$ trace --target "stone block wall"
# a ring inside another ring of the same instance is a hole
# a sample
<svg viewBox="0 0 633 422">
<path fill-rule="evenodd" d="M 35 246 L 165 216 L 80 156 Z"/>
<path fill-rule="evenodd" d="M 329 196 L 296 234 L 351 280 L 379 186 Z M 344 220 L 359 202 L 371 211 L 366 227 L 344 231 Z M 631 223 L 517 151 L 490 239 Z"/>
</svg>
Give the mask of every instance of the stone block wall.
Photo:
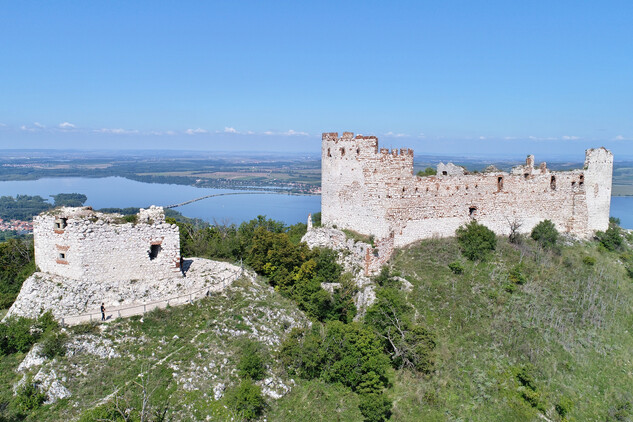
<svg viewBox="0 0 633 422">
<path fill-rule="evenodd" d="M 139 212 L 136 222 L 126 222 L 121 215 L 95 212 L 89 207 L 74 208 L 66 207 L 43 213 L 34 218 L 34 239 L 36 264 L 41 271 L 69 278 L 99 281 L 126 280 L 142 280 L 172 278 L 180 274 L 180 247 L 179 232 L 177 226 L 166 223 L 162 208 L 154 207 Z"/>
<path fill-rule="evenodd" d="M 534 156 L 529 156 L 524 166 L 517 167 L 510 173 L 498 171 L 478 174 L 465 174 L 451 171 L 444 175 L 421 177 L 413 176 L 413 151 L 409 149 L 392 150 L 378 149 L 378 138 L 345 132 L 340 138 L 337 133 L 323 133 L 322 142 L 322 224 L 376 236 L 376 240 L 393 239 L 394 247 L 402 246 L 423 238 L 453 236 L 458 227 L 474 219 L 500 234 L 509 234 L 512 222 L 520 224 L 519 232 L 529 233 L 536 224 L 546 219 L 552 220 L 559 231 L 585 237 L 608 227 L 613 157 L 609 151 L 603 148 L 586 150 L 585 168 L 563 172 L 550 171 L 544 163 L 534 168 Z"/>
</svg>

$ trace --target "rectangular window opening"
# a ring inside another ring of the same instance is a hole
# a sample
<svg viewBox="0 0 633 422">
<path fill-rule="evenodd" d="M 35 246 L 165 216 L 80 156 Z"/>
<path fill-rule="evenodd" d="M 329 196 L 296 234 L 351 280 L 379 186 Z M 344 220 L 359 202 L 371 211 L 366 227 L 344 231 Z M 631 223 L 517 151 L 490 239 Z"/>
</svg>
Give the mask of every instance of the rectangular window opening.
<svg viewBox="0 0 633 422">
<path fill-rule="evenodd" d="M 161 246 L 159 245 L 151 245 L 150 247 L 149 256 L 150 260 L 154 260 L 158 255 L 161 250 Z"/>
</svg>

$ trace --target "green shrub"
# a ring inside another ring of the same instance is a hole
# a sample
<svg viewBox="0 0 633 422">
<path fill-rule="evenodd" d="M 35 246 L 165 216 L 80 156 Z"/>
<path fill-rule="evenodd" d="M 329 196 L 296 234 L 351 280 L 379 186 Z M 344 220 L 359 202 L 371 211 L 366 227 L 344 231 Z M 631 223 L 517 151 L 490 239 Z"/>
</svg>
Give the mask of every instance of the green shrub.
<svg viewBox="0 0 633 422">
<path fill-rule="evenodd" d="M 124 221 L 128 223 L 131 223 L 136 224 L 138 221 L 138 215 L 136 214 L 132 214 L 128 215 L 125 215 L 123 218 Z"/>
<path fill-rule="evenodd" d="M 572 400 L 567 397 L 561 397 L 557 403 L 555 405 L 555 409 L 556 411 L 563 421 L 565 420 L 571 409 L 573 404 Z"/>
<path fill-rule="evenodd" d="M 31 379 L 27 379 L 25 383 L 20 387 L 18 389 L 15 397 L 13 403 L 19 412 L 23 413 L 27 413 L 41 406 L 46 399 L 46 395 L 40 392 L 36 384 Z"/>
<path fill-rule="evenodd" d="M 548 220 L 544 220 L 538 224 L 534 227 L 531 233 L 531 237 L 536 241 L 543 247 L 550 248 L 555 246 L 557 242 L 559 234 L 554 225 L 552 221 Z"/>
<path fill-rule="evenodd" d="M 455 274 L 462 274 L 464 270 L 464 268 L 462 264 L 458 261 L 455 261 L 448 264 L 449 269 Z"/>
<path fill-rule="evenodd" d="M 51 332 L 44 336 L 42 343 L 42 354 L 48 358 L 51 359 L 57 356 L 63 356 L 66 352 L 66 345 L 68 337 L 65 333 L 55 332 Z"/>
<path fill-rule="evenodd" d="M 266 404 L 263 396 L 262 395 L 260 387 L 254 384 L 252 380 L 248 379 L 245 379 L 241 381 L 240 385 L 227 391 L 226 396 L 226 402 L 229 408 L 236 412 L 240 419 L 248 421 L 258 418 L 264 411 Z"/>
<path fill-rule="evenodd" d="M 522 271 L 522 267 L 521 265 L 517 265 L 511 269 L 509 273 L 509 280 L 513 283 L 518 285 L 522 285 L 526 282 L 526 278 L 523 274 Z"/>
<path fill-rule="evenodd" d="M 516 284 L 510 283 L 504 283 L 503 285 L 503 289 L 507 292 L 511 294 L 515 292 L 516 292 L 517 289 Z"/>
<path fill-rule="evenodd" d="M 380 422 L 388 420 L 391 416 L 392 403 L 383 393 L 373 393 L 369 394 L 364 394 L 360 395 L 360 401 L 359 408 L 364 418 L 364 422 Z"/>
<path fill-rule="evenodd" d="M 456 231 L 456 236 L 463 254 L 467 258 L 471 260 L 485 260 L 488 256 L 496 247 L 496 237 L 494 233 L 485 226 L 480 224 L 475 221 L 472 221 L 464 226 L 459 227 Z"/>
<path fill-rule="evenodd" d="M 584 256 L 582 260 L 583 263 L 588 266 L 594 266 L 596 262 L 596 260 L 594 257 L 588 256 Z"/>
<path fill-rule="evenodd" d="M 431 167 L 427 167 L 423 170 L 418 171 L 416 175 L 420 177 L 430 176 L 438 174 L 436 168 Z"/>
<path fill-rule="evenodd" d="M 116 409 L 112 403 L 108 403 L 86 411 L 83 413 L 81 415 L 78 422 L 99 422 L 103 421 L 120 422 L 125 422 L 126 420 Z"/>
<path fill-rule="evenodd" d="M 602 246 L 609 251 L 614 251 L 618 250 L 622 248 L 623 240 L 620 227 L 612 223 L 604 233 L 600 231 L 596 232 L 595 236 Z"/>
<path fill-rule="evenodd" d="M 59 329 L 59 324 L 55 318 L 50 310 L 48 310 L 39 317 L 38 317 L 37 321 L 35 325 L 37 329 L 38 329 L 43 333 L 47 333 Z"/>
<path fill-rule="evenodd" d="M 38 333 L 31 330 L 33 324 L 33 320 L 22 317 L 11 317 L 5 322 L 0 324 L 0 354 L 5 355 L 18 352 L 23 353 L 28 352 L 32 345 L 37 341 L 39 336 Z"/>
<path fill-rule="evenodd" d="M 262 347 L 257 343 L 247 340 L 242 347 L 240 359 L 237 365 L 238 373 L 241 378 L 249 378 L 255 380 L 260 380 L 264 378 L 266 374 L 266 368 L 264 363 Z"/>
</svg>

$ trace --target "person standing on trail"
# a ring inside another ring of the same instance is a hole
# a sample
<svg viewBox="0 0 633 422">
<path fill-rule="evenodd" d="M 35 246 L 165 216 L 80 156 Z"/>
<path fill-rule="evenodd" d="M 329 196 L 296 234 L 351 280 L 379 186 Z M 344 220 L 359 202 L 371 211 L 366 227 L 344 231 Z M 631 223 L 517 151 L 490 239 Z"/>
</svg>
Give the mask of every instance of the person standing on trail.
<svg viewBox="0 0 633 422">
<path fill-rule="evenodd" d="M 102 321 L 105 321 L 106 317 L 105 319 L 105 310 L 106 312 L 105 308 L 104 303 L 102 303 L 100 308 L 102 316 Z"/>
</svg>

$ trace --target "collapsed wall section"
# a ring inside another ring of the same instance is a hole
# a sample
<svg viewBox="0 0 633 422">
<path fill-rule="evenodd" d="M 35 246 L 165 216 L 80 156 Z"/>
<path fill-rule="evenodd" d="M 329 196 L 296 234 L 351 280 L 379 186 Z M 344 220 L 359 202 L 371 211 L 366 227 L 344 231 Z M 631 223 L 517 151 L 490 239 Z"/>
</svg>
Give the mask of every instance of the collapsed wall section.
<svg viewBox="0 0 633 422">
<path fill-rule="evenodd" d="M 74 279 L 86 279 L 105 282 L 115 280 L 139 280 L 171 278 L 180 274 L 180 259 L 179 232 L 177 226 L 166 223 L 162 208 L 156 207 L 140 211 L 135 220 L 129 223 L 120 215 L 95 212 L 89 207 L 76 208 L 66 207 L 41 214 L 34 218 L 34 237 L 36 266 L 42 271 Z"/>
<path fill-rule="evenodd" d="M 339 138 L 337 133 L 324 133 L 322 143 L 322 220 L 325 225 L 354 230 L 380 239 L 393 238 L 394 247 L 402 246 L 423 238 L 453 236 L 458 227 L 472 220 L 477 220 L 499 234 L 508 234 L 513 226 L 520 232 L 529 233 L 536 224 L 546 219 L 552 220 L 559 231 L 581 236 L 589 236 L 596 230 L 606 230 L 608 224 L 613 155 L 604 148 L 587 150 L 585 168 L 571 171 L 551 172 L 544 163 L 535 168 L 533 156 L 528 156 L 525 165 L 516 167 L 511 173 L 496 171 L 478 174 L 445 171 L 435 176 L 419 177 L 413 175 L 413 151 L 409 149 L 391 150 L 379 149 L 377 137 L 361 136 L 346 132 Z"/>
</svg>

